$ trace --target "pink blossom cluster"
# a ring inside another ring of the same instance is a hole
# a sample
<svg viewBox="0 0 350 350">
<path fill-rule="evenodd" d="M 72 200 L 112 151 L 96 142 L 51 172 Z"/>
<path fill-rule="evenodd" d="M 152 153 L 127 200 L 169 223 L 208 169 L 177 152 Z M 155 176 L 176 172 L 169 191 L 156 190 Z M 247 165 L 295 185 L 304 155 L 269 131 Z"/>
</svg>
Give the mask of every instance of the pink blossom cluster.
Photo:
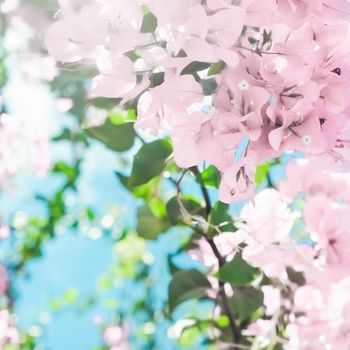
<svg viewBox="0 0 350 350">
<path fill-rule="evenodd" d="M 22 170 L 32 172 L 37 176 L 41 176 L 45 175 L 49 168 L 50 164 L 50 159 L 48 141 L 45 132 L 25 118 L 9 115 L 4 113 L 0 115 L 0 190 L 10 190 L 12 186 L 11 180 Z M 6 233 L 3 230 L 1 237 Z"/>
<path fill-rule="evenodd" d="M 127 332 L 128 334 L 126 327 L 122 325 L 112 325 L 114 324 L 107 326 L 103 334 L 103 338 L 105 342 L 109 349 L 110 350 L 129 350 L 130 348 L 127 339 Z"/>
<path fill-rule="evenodd" d="M 237 232 L 225 232 L 213 238 L 222 256 L 229 260 L 233 258 L 236 253 L 241 252 L 243 258 L 251 265 L 260 269 L 271 283 L 259 287 L 261 276 L 252 285 L 261 289 L 264 295 L 264 317 L 249 326 L 244 332 L 245 336 L 253 337 L 254 348 L 265 348 L 274 343 L 282 343 L 284 349 L 316 350 L 331 349 L 348 350 L 350 346 L 350 275 L 350 230 L 349 226 L 350 208 L 350 178 L 349 174 L 321 171 L 307 159 L 290 161 L 286 170 L 287 179 L 281 182 L 279 189 L 266 189 L 255 195 L 254 202 L 245 205 L 236 219 Z M 207 266 L 211 271 L 216 272 L 219 268 L 217 260 L 209 244 L 201 238 L 194 249 L 189 252 L 191 257 Z M 287 325 L 284 339 L 276 335 L 276 328 L 282 317 Z M 217 278 L 209 278 L 215 293 L 218 288 Z"/>
<path fill-rule="evenodd" d="M 252 265 L 260 268 L 272 283 L 263 287 L 266 318 L 260 320 L 246 330 L 246 334 L 255 336 L 256 342 L 282 341 L 275 334 L 276 326 L 283 309 L 288 340 L 284 340 L 284 349 L 306 349 L 311 350 L 332 349 L 347 350 L 350 346 L 350 320 L 349 316 L 350 306 L 350 230 L 349 226 L 350 206 L 350 176 L 342 173 L 321 172 L 310 162 L 305 160 L 291 161 L 287 167 L 287 180 L 283 181 L 278 191 L 274 189 L 265 189 L 255 196 L 255 205 L 249 204 L 244 206 L 239 219 L 241 223 L 239 231 L 232 234 L 231 241 L 236 235 L 244 245 L 242 252 L 243 258 Z M 303 277 L 300 284 L 290 277 L 291 270 Z M 308 239 L 305 244 L 300 244 L 300 233 Z M 237 252 L 242 246 L 236 244 L 230 246 Z"/>
<path fill-rule="evenodd" d="M 94 95 L 121 99 L 121 104 L 138 97 L 138 118 L 136 127 L 156 135 L 170 132 L 174 147 L 174 159 L 180 167 L 191 167 L 204 161 L 215 166 L 222 174 L 220 199 L 225 202 L 236 202 L 253 197 L 255 182 L 254 175 L 257 164 L 281 155 L 284 151 L 299 151 L 310 157 L 315 157 L 326 166 L 349 169 L 350 162 L 349 141 L 350 125 L 348 115 L 350 103 L 350 35 L 350 24 L 346 20 L 350 13 L 350 3 L 345 0 L 187 0 L 98 0 L 76 12 L 66 5 L 59 13 L 59 19 L 47 31 L 46 44 L 51 55 L 61 62 L 94 62 L 100 73 L 93 79 L 92 91 Z M 148 30 L 144 28 L 150 18 L 156 19 L 154 27 Z M 250 140 L 242 153 L 242 140 Z M 164 74 L 164 81 L 157 82 Z"/>
<path fill-rule="evenodd" d="M 0 310 L 0 349 L 3 349 L 10 348 L 11 344 L 13 346 L 18 346 L 20 343 L 20 335 L 18 330 L 15 324 L 14 317 L 14 315 L 10 313 L 10 311 L 6 309 L 2 309 L 4 310 Z"/>
<path fill-rule="evenodd" d="M 0 348 L 1 350 L 5 349 L 11 345 L 20 345 L 20 335 L 15 323 L 14 315 L 6 308 L 0 310 Z M 2 297 L 6 295 L 9 291 L 9 276 L 6 267 L 0 265 L 0 296 Z"/>
</svg>

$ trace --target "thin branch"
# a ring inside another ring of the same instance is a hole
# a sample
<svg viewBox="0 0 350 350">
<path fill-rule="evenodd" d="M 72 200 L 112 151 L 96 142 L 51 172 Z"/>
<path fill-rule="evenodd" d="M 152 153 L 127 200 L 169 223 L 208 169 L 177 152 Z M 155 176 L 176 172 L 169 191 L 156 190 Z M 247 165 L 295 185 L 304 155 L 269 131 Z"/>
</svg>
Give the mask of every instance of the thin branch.
<svg viewBox="0 0 350 350">
<path fill-rule="evenodd" d="M 212 208 L 210 199 L 209 194 L 203 180 L 200 172 L 197 166 L 191 168 L 190 169 L 197 178 L 200 184 L 201 191 L 206 205 L 206 212 L 209 217 L 209 215 L 210 213 Z"/>
<path fill-rule="evenodd" d="M 229 324 L 232 334 L 234 341 L 239 342 L 240 338 L 240 333 L 235 321 L 235 318 L 229 304 L 228 298 L 226 294 L 225 287 L 225 282 L 219 280 L 219 294 L 221 298 L 223 306 L 224 313 L 226 314 L 229 319 Z M 206 187 L 205 186 L 198 167 L 191 168 L 192 172 L 196 175 L 201 187 L 202 194 L 206 204 L 206 210 L 208 217 L 212 208 L 209 195 Z M 218 261 L 220 268 L 225 264 L 226 260 L 221 254 L 213 239 L 205 235 L 205 237 Z M 232 348 L 237 350 L 237 347 Z"/>
</svg>

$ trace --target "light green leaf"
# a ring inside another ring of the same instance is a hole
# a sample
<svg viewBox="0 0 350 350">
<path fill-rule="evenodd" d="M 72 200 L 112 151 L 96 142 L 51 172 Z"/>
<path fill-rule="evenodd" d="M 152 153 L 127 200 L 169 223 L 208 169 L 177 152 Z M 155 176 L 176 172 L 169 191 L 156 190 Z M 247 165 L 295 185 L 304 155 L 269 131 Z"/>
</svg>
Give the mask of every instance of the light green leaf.
<svg viewBox="0 0 350 350">
<path fill-rule="evenodd" d="M 141 32 L 144 33 L 154 33 L 157 27 L 157 18 L 150 12 L 149 12 L 144 15 L 141 28 Z"/>
<path fill-rule="evenodd" d="M 170 226 L 170 224 L 167 218 L 161 217 L 156 216 L 148 205 L 145 205 L 139 208 L 137 217 L 138 221 L 137 226 L 137 232 L 139 236 L 145 239 L 152 240 L 156 239 L 160 234 L 165 232 Z"/>
<path fill-rule="evenodd" d="M 219 62 L 211 64 L 211 65 L 208 72 L 208 76 L 216 75 L 220 73 L 225 67 L 225 63 L 223 61 L 219 61 Z"/>
<path fill-rule="evenodd" d="M 201 179 L 200 181 L 196 180 L 201 184 L 201 181 L 203 181 L 203 183 L 206 187 L 210 186 L 209 187 L 219 188 L 220 182 L 220 177 L 218 171 L 215 167 L 211 166 L 210 166 L 203 170 L 203 171 L 201 175 Z"/>
</svg>

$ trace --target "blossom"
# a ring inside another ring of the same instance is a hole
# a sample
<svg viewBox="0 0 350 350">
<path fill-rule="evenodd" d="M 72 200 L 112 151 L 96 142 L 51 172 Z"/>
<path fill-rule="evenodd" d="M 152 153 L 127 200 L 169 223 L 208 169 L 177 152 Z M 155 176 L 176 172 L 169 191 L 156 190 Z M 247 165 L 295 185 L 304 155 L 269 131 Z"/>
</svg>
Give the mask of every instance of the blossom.
<svg viewBox="0 0 350 350">
<path fill-rule="evenodd" d="M 350 58 L 349 4 L 345 1 L 292 0 L 242 1 L 211 0 L 203 4 L 196 0 L 187 1 L 131 0 L 126 6 L 123 1 L 99 0 L 75 13 L 68 7 L 62 9 L 58 19 L 47 32 L 46 40 L 49 51 L 56 59 L 65 62 L 88 60 L 95 64 L 100 73 L 94 78 L 91 91 L 94 96 L 119 97 L 124 104 L 131 100 L 136 100 L 138 115 L 135 127 L 155 135 L 169 133 L 173 141 L 175 162 L 181 167 L 190 167 L 204 161 L 216 167 L 223 174 L 220 195 L 226 202 L 237 202 L 244 199 L 253 199 L 254 180 L 249 174 L 246 189 L 236 190 L 234 195 L 229 194 L 233 187 L 232 176 L 236 171 L 233 165 L 242 140 L 248 139 L 249 143 L 243 155 L 252 175 L 257 164 L 279 156 L 284 152 L 297 151 L 318 163 L 325 170 L 335 167 L 342 171 L 350 169 L 349 127 L 350 93 Z M 148 29 L 144 25 L 152 14 L 154 22 Z M 211 113 L 203 113 L 200 107 L 205 104 Z M 238 168 L 237 175 L 243 185 L 241 173 Z"/>
<path fill-rule="evenodd" d="M 221 202 L 230 203 L 234 201 L 241 201 L 249 198 L 253 195 L 255 187 L 254 182 L 254 168 L 251 163 L 243 159 L 230 167 L 224 172 L 220 186 L 219 194 Z"/>
<path fill-rule="evenodd" d="M 113 325 L 108 325 L 104 331 L 103 336 L 103 338 L 106 344 L 110 350 L 127 350 L 130 348 L 129 347 L 126 336 L 126 328 L 118 325 L 115 325 L 111 324 Z"/>
<path fill-rule="evenodd" d="M 50 166 L 50 155 L 46 133 L 42 127 L 31 124 L 29 120 L 20 116 L 14 116 L 6 114 L 0 114 L 0 134 L 1 138 L 0 143 L 0 189 L 10 189 L 12 179 L 22 170 L 31 172 L 40 177 L 46 174 Z"/>
</svg>

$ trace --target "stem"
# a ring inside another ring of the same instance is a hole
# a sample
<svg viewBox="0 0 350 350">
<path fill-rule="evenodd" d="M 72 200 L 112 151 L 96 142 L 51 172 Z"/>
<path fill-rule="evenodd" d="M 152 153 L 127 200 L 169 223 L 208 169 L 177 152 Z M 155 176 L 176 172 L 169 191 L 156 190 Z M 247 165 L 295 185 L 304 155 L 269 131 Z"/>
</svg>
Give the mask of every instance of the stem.
<svg viewBox="0 0 350 350">
<path fill-rule="evenodd" d="M 200 186 L 203 197 L 205 201 L 206 207 L 206 212 L 209 217 L 209 213 L 210 214 L 212 208 L 208 191 L 204 184 L 201 174 L 197 166 L 193 167 L 192 166 L 191 170 L 200 182 Z"/>
<path fill-rule="evenodd" d="M 235 318 L 231 309 L 230 308 L 228 298 L 225 291 L 225 282 L 219 280 L 219 294 L 222 300 L 223 308 L 224 312 L 229 319 L 229 324 L 232 334 L 234 342 L 239 342 L 240 338 L 240 333 L 238 328 L 235 322 Z M 209 195 L 207 189 L 204 184 L 203 180 L 199 171 L 198 167 L 190 168 L 199 180 L 202 194 L 204 198 L 206 205 L 206 210 L 208 216 L 212 208 Z M 214 254 L 218 261 L 220 269 L 225 263 L 225 258 L 221 254 L 213 239 L 212 239 L 205 235 L 205 238 L 209 244 Z M 233 349 L 238 349 L 237 347 L 233 347 Z"/>
</svg>

